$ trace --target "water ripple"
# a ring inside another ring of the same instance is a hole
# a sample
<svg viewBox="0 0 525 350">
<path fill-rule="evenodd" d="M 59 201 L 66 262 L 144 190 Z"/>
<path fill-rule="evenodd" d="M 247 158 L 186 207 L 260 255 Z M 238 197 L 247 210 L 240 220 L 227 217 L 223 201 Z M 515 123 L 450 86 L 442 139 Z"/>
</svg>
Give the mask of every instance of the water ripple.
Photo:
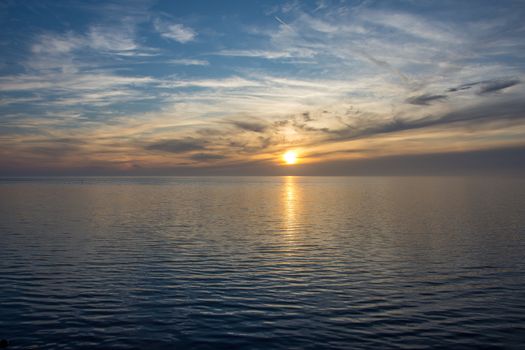
<svg viewBox="0 0 525 350">
<path fill-rule="evenodd" d="M 0 338 L 10 339 L 12 349 L 174 349 L 264 349 L 521 348 L 525 341 L 525 181 L 517 179 L 405 178 L 151 178 L 52 178 L 0 180 Z"/>
</svg>

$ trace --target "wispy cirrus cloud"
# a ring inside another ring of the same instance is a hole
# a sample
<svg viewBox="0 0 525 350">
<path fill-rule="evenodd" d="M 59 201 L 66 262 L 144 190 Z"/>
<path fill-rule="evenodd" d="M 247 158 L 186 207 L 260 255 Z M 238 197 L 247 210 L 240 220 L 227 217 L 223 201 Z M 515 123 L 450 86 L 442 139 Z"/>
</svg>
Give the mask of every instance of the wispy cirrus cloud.
<svg viewBox="0 0 525 350">
<path fill-rule="evenodd" d="M 169 87 L 173 88 L 182 87 L 191 87 L 214 88 L 233 88 L 231 89 L 260 85 L 260 82 L 257 81 L 236 76 L 219 79 L 206 79 L 184 80 L 179 80 L 175 79 L 171 81 L 166 81 L 161 84 L 162 87 Z"/>
<path fill-rule="evenodd" d="M 172 59 L 167 62 L 167 63 L 175 65 L 192 66 L 208 66 L 209 64 L 210 63 L 206 60 L 198 59 Z"/>
<path fill-rule="evenodd" d="M 108 89 L 121 86 L 153 83 L 155 80 L 150 77 L 138 77 L 120 76 L 112 74 L 103 73 L 91 74 L 64 73 L 54 74 L 29 75 L 17 75 L 0 77 L 0 91 L 33 91 L 45 89 L 50 89 L 60 91 L 83 91 Z"/>
<path fill-rule="evenodd" d="M 75 34 L 70 32 L 64 34 L 48 33 L 40 35 L 35 43 L 33 44 L 31 49 L 33 53 L 38 54 L 59 54 L 68 53 L 81 47 L 86 45 L 86 38 Z"/>
<path fill-rule="evenodd" d="M 220 56 L 244 57 L 260 58 L 273 59 L 288 58 L 292 56 L 291 52 L 281 51 L 259 50 L 235 50 L 230 49 L 226 50 L 222 50 L 214 54 Z"/>
<path fill-rule="evenodd" d="M 428 18 L 411 14 L 392 11 L 374 11 L 366 10 L 361 12 L 362 17 L 367 21 L 371 22 L 376 25 L 390 28 L 413 37 L 434 42 L 439 42 L 448 44 L 453 43 L 459 43 L 464 42 L 462 38 L 463 34 L 456 30 L 451 23 L 445 24 L 441 22 L 437 22 Z"/>
<path fill-rule="evenodd" d="M 32 52 L 36 54 L 49 54 L 54 55 L 67 54 L 76 51 L 89 49 L 101 52 L 106 52 L 117 53 L 138 50 L 139 46 L 135 40 L 134 28 L 130 26 L 111 27 L 98 25 L 95 25 L 90 27 L 86 34 L 78 34 L 70 31 L 64 34 L 50 32 L 40 35 L 32 46 Z"/>
<path fill-rule="evenodd" d="M 165 20 L 159 19 L 154 20 L 154 27 L 162 37 L 173 40 L 183 44 L 195 40 L 197 32 L 192 28 L 179 23 L 175 23 L 169 22 Z"/>
<path fill-rule="evenodd" d="M 96 50 L 115 52 L 123 52 L 137 50 L 139 47 L 135 40 L 134 32 L 132 27 L 117 28 L 116 30 L 110 30 L 101 26 L 94 26 L 90 28 L 88 36 L 88 45 L 92 48 Z"/>
</svg>

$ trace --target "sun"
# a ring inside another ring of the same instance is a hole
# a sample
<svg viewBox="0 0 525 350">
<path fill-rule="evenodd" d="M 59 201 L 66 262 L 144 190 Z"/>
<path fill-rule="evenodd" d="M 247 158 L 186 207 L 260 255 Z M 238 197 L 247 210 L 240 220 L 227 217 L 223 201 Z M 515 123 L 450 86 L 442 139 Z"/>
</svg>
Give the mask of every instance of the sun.
<svg viewBox="0 0 525 350">
<path fill-rule="evenodd" d="M 289 165 L 296 164 L 297 162 L 297 153 L 294 151 L 288 151 L 284 153 L 282 157 L 283 157 L 284 162 Z"/>
</svg>

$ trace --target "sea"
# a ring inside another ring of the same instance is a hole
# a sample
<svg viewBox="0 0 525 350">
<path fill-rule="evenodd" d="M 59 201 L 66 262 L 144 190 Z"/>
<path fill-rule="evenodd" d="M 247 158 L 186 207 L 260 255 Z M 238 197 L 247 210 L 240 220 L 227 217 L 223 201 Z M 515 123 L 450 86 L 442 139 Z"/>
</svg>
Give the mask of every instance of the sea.
<svg viewBox="0 0 525 350">
<path fill-rule="evenodd" d="M 525 178 L 509 177 L 284 177 L 53 177 L 0 179 L 0 338 L 9 341 L 8 349 L 420 349 L 525 349 Z"/>
</svg>

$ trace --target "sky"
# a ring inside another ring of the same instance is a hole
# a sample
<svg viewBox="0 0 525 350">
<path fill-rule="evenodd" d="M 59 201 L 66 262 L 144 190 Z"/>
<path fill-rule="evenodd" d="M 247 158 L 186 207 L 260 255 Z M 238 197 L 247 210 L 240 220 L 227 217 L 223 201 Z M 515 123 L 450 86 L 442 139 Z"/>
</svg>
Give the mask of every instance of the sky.
<svg viewBox="0 0 525 350">
<path fill-rule="evenodd" d="M 343 175 L 525 173 L 525 1 L 213 1 L 31 1 L 0 0 L 0 176 L 23 175 Z M 290 150 L 296 151 L 299 161 L 297 165 L 283 165 L 282 154 Z"/>
</svg>

